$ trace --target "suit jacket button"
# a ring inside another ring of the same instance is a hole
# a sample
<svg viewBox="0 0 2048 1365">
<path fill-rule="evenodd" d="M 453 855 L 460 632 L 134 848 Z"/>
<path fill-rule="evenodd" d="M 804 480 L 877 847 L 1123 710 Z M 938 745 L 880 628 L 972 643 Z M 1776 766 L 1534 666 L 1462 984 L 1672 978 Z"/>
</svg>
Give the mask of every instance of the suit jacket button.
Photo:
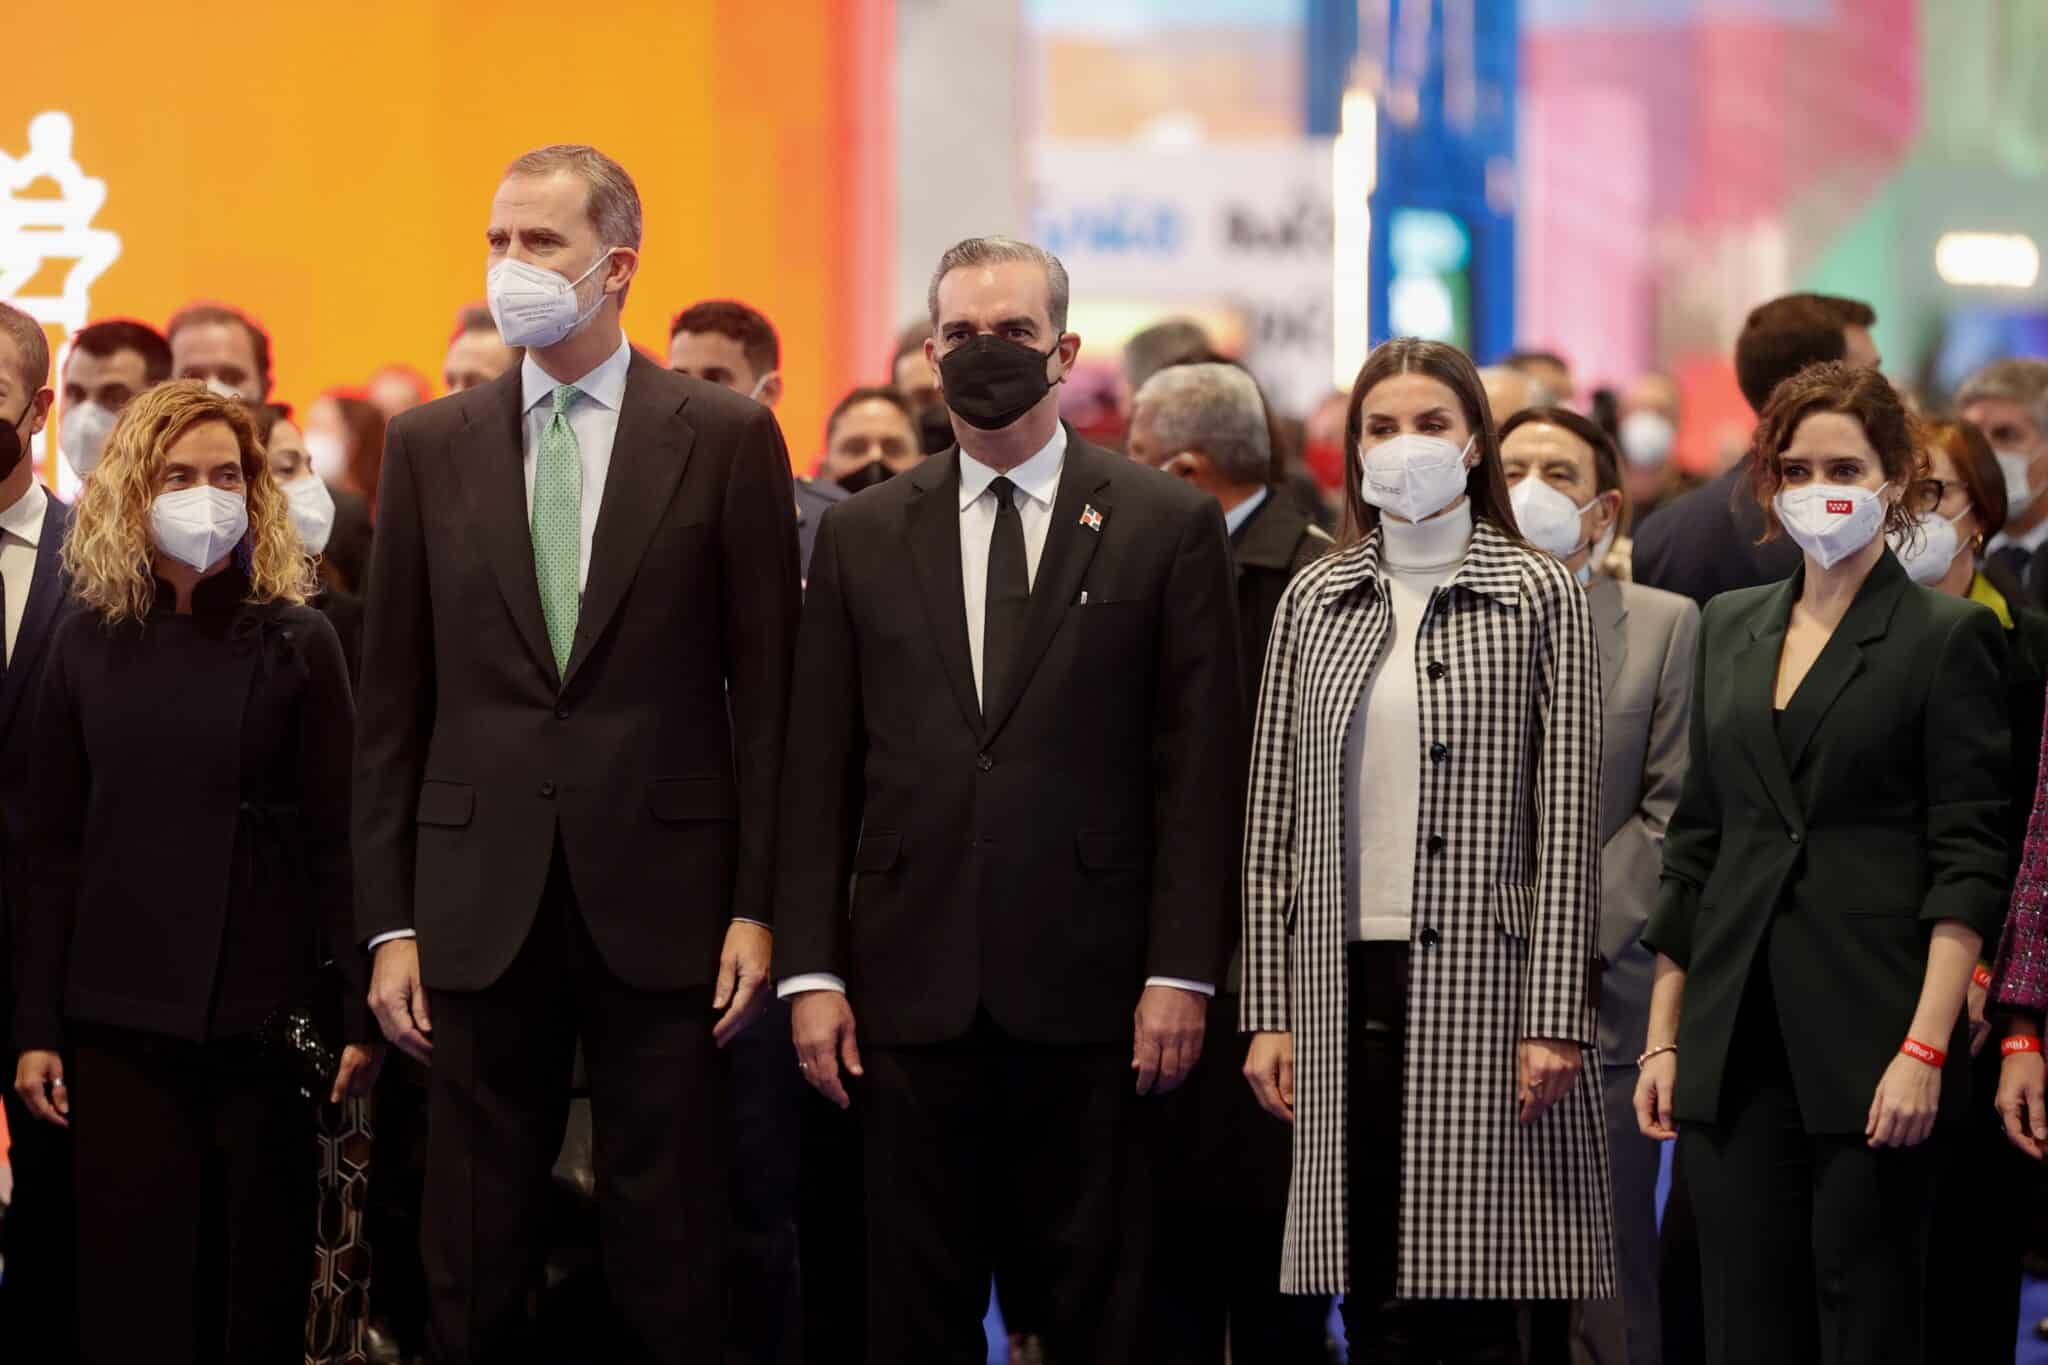
<svg viewBox="0 0 2048 1365">
<path fill-rule="evenodd" d="M 556 795 L 556 784 L 551 781 L 544 781 L 539 788 L 540 797 L 551 799 Z"/>
<path fill-rule="evenodd" d="M 556 718 L 564 720 L 568 719 L 570 714 L 570 708 L 566 705 L 558 705 L 555 711 Z"/>
<path fill-rule="evenodd" d="M 1426 850 L 1433 855 L 1442 853 L 1446 846 L 1446 840 L 1439 834 L 1431 834 L 1426 841 Z"/>
<path fill-rule="evenodd" d="M 1420 931 L 1419 939 L 1420 945 L 1426 949 L 1433 949 L 1440 945 L 1441 935 L 1435 927 L 1426 927 Z"/>
<path fill-rule="evenodd" d="M 978 770 L 985 773 L 991 771 L 994 765 L 992 758 L 985 752 L 976 757 L 976 766 Z"/>
<path fill-rule="evenodd" d="M 1432 661 L 1427 666 L 1427 675 L 1430 681 L 1440 681 L 1447 673 L 1447 668 L 1442 662 Z"/>
<path fill-rule="evenodd" d="M 1788 830 L 1788 836 L 1791 842 L 1797 844 L 1801 842 L 1802 836 L 1800 832 L 1796 829 Z"/>
<path fill-rule="evenodd" d="M 1429 755 L 1433 764 L 1440 765 L 1445 762 L 1448 756 L 1448 746 L 1439 741 L 1431 744 L 1429 751 Z"/>
</svg>

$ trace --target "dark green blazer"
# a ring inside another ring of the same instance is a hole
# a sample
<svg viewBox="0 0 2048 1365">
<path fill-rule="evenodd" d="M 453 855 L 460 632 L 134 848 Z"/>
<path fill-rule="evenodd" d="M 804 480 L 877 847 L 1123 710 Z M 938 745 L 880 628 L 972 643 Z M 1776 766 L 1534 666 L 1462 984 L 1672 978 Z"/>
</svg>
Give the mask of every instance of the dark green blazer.
<svg viewBox="0 0 2048 1365">
<path fill-rule="evenodd" d="M 1769 977 L 1805 1127 L 1816 1134 L 1862 1132 L 1877 1084 L 1907 1034 L 1923 982 L 1933 923 L 1958 920 L 1996 944 L 2007 895 L 2008 722 L 2005 641 L 1990 609 L 1914 585 L 1887 550 L 1777 723 L 1773 716 L 1775 680 L 1788 618 L 1804 577 L 1721 595 L 1705 608 L 1697 657 L 1688 777 L 1667 833 L 1659 901 L 1643 940 L 1688 970 L 1681 1014 L 1675 1116 L 1683 1123 L 1717 1119 L 1729 1044 L 1759 945 L 1769 936 Z M 1949 1052 L 1940 1108 L 1947 1118 L 1967 1103 L 1969 1056 L 1961 1017 L 1947 1039 L 1922 1039 Z"/>
</svg>

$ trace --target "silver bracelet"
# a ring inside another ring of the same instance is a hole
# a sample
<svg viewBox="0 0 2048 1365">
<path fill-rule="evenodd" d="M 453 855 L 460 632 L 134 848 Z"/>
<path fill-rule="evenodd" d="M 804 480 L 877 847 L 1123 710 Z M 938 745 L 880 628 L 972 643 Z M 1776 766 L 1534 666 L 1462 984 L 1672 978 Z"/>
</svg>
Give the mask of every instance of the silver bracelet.
<svg viewBox="0 0 2048 1365">
<path fill-rule="evenodd" d="M 1642 1053 L 1636 1060 L 1636 1064 L 1639 1068 L 1649 1060 L 1666 1053 L 1675 1053 L 1678 1049 L 1677 1044 L 1673 1043 L 1651 1048 Z"/>
</svg>

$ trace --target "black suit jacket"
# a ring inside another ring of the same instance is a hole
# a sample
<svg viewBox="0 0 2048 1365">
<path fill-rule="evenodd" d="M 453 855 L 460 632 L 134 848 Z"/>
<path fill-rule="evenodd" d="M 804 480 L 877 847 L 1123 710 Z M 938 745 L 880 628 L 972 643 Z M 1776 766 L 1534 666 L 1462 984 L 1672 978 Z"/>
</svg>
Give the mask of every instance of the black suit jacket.
<svg viewBox="0 0 2048 1365">
<path fill-rule="evenodd" d="M 26 910 L 25 883 L 33 855 L 26 829 L 36 796 L 30 744 L 38 694 L 51 639 L 68 607 L 68 588 L 61 562 L 63 544 L 71 522 L 71 508 L 50 495 L 37 548 L 36 562 L 13 653 L 0 677 L 0 908 L 0 1021 L 13 1018 L 13 963 L 18 919 Z"/>
<path fill-rule="evenodd" d="M 1264 502 L 1231 538 L 1243 648 L 1246 702 L 1254 708 L 1264 665 L 1266 648 L 1281 597 L 1297 572 L 1334 548 L 1334 542 L 1314 521 L 1298 501 L 1273 488 Z"/>
<path fill-rule="evenodd" d="M 1935 921 L 1958 920 L 1996 944 L 2008 888 L 2006 809 L 2010 792 L 2005 647 L 1998 621 L 1986 607 L 1914 585 L 1887 550 L 1778 721 L 1772 717 L 1775 681 L 1787 620 L 1803 577 L 1718 598 L 1701 618 L 1687 780 L 1667 832 L 1659 901 L 1643 941 L 1688 969 L 1680 1025 L 1676 1115 L 1681 1121 L 1715 1122 L 1729 1044 L 1759 947 L 1767 937 L 1773 995 L 1805 1126 L 1814 1133 L 1861 1133 L 1877 1083 L 1905 1039 L 1923 984 L 1930 931 Z M 1949 1052 L 1940 1106 L 1947 1118 L 1968 1102 L 1967 1020 L 1959 1017 L 1950 1037 L 1920 1040 Z"/>
<path fill-rule="evenodd" d="M 584 921 L 611 971 L 636 988 L 671 990 L 711 982 L 731 918 L 770 919 L 777 790 L 799 600 L 793 494 L 786 449 L 768 409 L 634 355 L 629 368 L 574 644 L 564 676 L 558 676 L 540 604 L 524 489 L 520 367 L 488 385 L 411 410 L 390 424 L 382 476 L 359 705 L 354 823 L 360 936 L 416 928 L 425 984 L 464 991 L 488 987 L 510 963 L 531 928 L 558 837 Z"/>
<path fill-rule="evenodd" d="M 1751 494 L 1744 464 L 1738 464 L 1717 478 L 1671 501 L 1641 525 L 1634 535 L 1630 575 L 1638 583 L 1690 597 L 1702 606 L 1719 593 L 1778 582 L 1791 576 L 1800 565 L 1801 555 L 1795 544 L 1782 535 L 1765 544 L 1757 544 L 1765 529 L 1762 513 Z"/>
<path fill-rule="evenodd" d="M 865 1038 L 884 1044 L 924 1044 L 962 1036 L 982 1007 L 1009 1036 L 1059 1044 L 1128 1040 L 1133 1006 L 1148 975 L 1219 983 L 1235 914 L 1247 726 L 1228 548 L 1217 503 L 1172 479 L 1071 438 L 1033 590 L 1014 683 L 981 710 L 974 687 L 962 583 L 957 448 L 831 509 L 823 520 L 809 580 L 791 721 L 778 888 L 778 977 L 825 971 L 844 977 Z"/>
<path fill-rule="evenodd" d="M 341 590 L 361 596 L 365 593 L 373 540 L 369 501 L 362 495 L 352 490 L 329 484 L 329 491 L 335 504 L 335 519 L 322 559 L 338 579 Z"/>
</svg>

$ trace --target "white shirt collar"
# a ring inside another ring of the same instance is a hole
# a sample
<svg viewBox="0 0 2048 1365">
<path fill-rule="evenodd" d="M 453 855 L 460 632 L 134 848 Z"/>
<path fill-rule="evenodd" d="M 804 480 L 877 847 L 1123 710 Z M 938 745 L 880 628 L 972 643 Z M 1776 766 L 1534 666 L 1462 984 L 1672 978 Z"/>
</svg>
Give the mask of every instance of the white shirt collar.
<svg viewBox="0 0 2048 1365">
<path fill-rule="evenodd" d="M 1007 472 L 1007 476 L 1020 492 L 1049 508 L 1056 492 L 1067 443 L 1067 434 L 1063 424 L 1056 424 L 1052 438 L 1030 458 Z M 983 494 L 999 472 L 977 461 L 962 448 L 960 452 L 960 507 L 963 511 Z"/>
<path fill-rule="evenodd" d="M 1261 486 L 1252 494 L 1225 513 L 1225 518 L 1227 534 L 1234 537 L 1238 532 L 1265 503 L 1269 496 L 1268 488 Z"/>
<path fill-rule="evenodd" d="M 622 336 L 618 349 L 581 378 L 571 381 L 583 396 L 615 412 L 620 409 L 632 353 L 630 343 Z M 522 362 L 522 411 L 529 411 L 539 403 L 549 400 L 560 382 L 543 371 L 530 350 Z"/>
<path fill-rule="evenodd" d="M 0 531 L 13 535 L 33 547 L 39 545 L 49 498 L 40 482 L 32 479 L 27 492 L 10 507 L 0 512 Z"/>
</svg>

